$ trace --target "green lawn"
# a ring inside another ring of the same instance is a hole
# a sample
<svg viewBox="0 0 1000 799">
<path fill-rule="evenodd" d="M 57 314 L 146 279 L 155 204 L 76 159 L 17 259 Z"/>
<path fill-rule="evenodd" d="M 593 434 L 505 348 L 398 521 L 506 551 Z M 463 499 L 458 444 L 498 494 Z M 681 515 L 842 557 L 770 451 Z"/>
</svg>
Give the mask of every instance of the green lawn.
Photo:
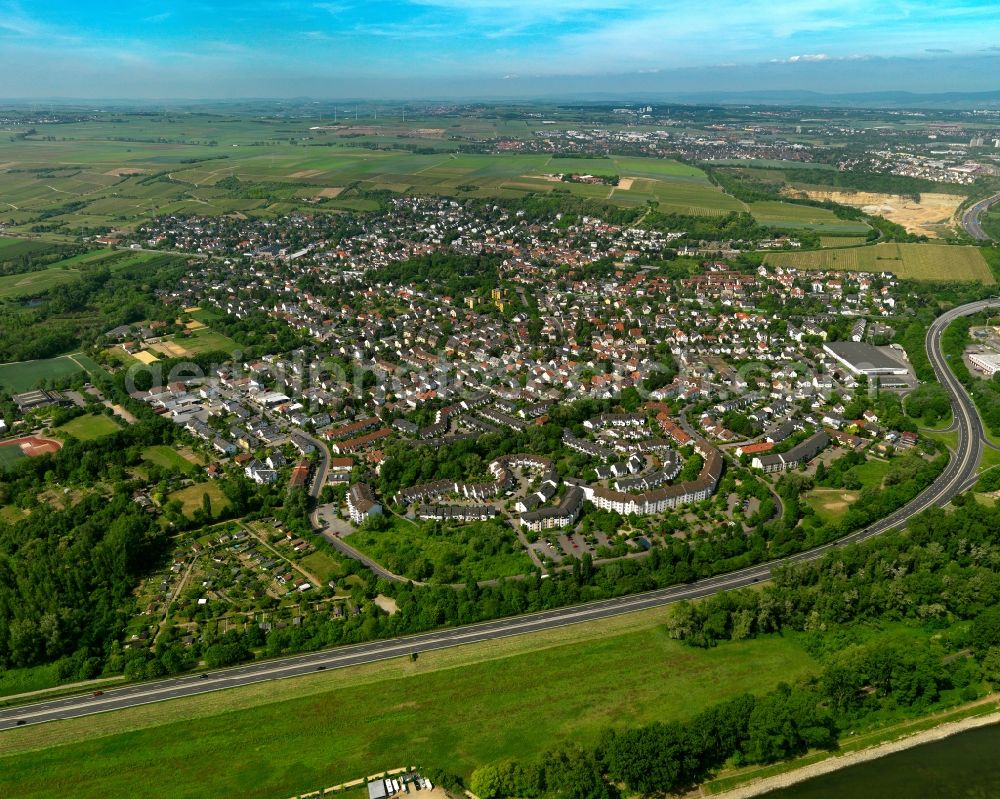
<svg viewBox="0 0 1000 799">
<path fill-rule="evenodd" d="M 532 759 L 548 746 L 573 741 L 592 745 L 602 728 L 688 718 L 711 704 L 746 691 L 766 692 L 780 680 L 793 681 L 815 672 L 818 667 L 791 636 L 724 644 L 709 650 L 692 649 L 670 639 L 658 623 L 663 611 L 637 615 L 644 624 L 625 618 L 421 655 L 415 664 L 406 659 L 232 691 L 6 733 L 11 755 L 0 758 L 0 793 L 5 799 L 73 796 L 78 799 L 127 795 L 139 784 L 145 797 L 169 799 L 191 797 L 279 799 L 403 765 L 436 765 L 467 776 L 477 765 L 503 757 Z M 223 712 L 243 701 L 245 709 Z M 114 732 L 137 724 L 146 728 Z"/>
<path fill-rule="evenodd" d="M 203 495 L 207 493 L 210 499 L 213 514 L 217 514 L 221 510 L 229 506 L 228 499 L 215 482 L 206 482 L 193 485 L 170 494 L 168 500 L 179 500 L 182 504 L 182 513 L 187 516 L 192 516 L 195 510 L 202 508 L 203 504 Z"/>
<path fill-rule="evenodd" d="M 445 583 L 455 583 L 525 574 L 532 568 L 532 562 L 520 544 L 512 527 L 498 522 L 477 522 L 463 525 L 449 524 L 441 526 L 422 522 L 413 522 L 390 516 L 391 527 L 385 531 L 360 530 L 350 535 L 348 543 L 374 558 L 391 571 L 414 579 Z"/>
<path fill-rule="evenodd" d="M 55 358 L 0 364 L 0 387 L 11 393 L 17 393 L 24 392 L 36 387 L 42 380 L 58 380 L 78 374 L 84 371 L 80 364 L 74 361 L 68 356 L 61 356 Z"/>
<path fill-rule="evenodd" d="M 83 441 L 94 440 L 110 434 L 120 429 L 120 425 L 112 418 L 101 414 L 88 414 L 73 419 L 55 429 Z"/>
<path fill-rule="evenodd" d="M 177 470 L 187 474 L 197 471 L 197 466 L 177 452 L 174 448 L 164 445 L 156 445 L 145 448 L 142 454 L 142 459 L 164 468 Z"/>
</svg>

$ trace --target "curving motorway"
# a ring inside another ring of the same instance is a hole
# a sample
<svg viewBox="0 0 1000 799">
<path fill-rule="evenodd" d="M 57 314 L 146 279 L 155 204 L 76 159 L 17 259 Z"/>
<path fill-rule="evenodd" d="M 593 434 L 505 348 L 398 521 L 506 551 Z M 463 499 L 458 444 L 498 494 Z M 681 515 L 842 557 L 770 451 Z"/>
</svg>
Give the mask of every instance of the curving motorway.
<svg viewBox="0 0 1000 799">
<path fill-rule="evenodd" d="M 968 234 L 977 241 L 991 241 L 992 237 L 986 233 L 982 227 L 982 216 L 992 205 L 1000 202 L 1000 192 L 975 203 L 962 213 L 961 224 Z"/>
<path fill-rule="evenodd" d="M 783 560 L 762 564 L 691 583 L 644 593 L 465 626 L 254 663 L 203 674 L 145 682 L 107 690 L 98 696 L 87 694 L 39 702 L 0 710 L 0 729 L 110 711 L 331 669 L 373 662 L 470 643 L 540 631 L 665 605 L 683 599 L 693 599 L 754 584 L 770 577 L 772 568 L 785 563 L 815 560 L 838 546 L 867 539 L 904 524 L 910 517 L 932 506 L 943 506 L 974 482 L 985 439 L 983 426 L 971 398 L 952 373 L 941 350 L 941 338 L 946 326 L 956 319 L 999 304 L 1000 300 L 988 300 L 957 307 L 937 318 L 928 330 L 926 349 L 938 379 L 951 396 L 958 437 L 956 453 L 938 479 L 914 500 L 889 516 L 845 538 Z"/>
</svg>

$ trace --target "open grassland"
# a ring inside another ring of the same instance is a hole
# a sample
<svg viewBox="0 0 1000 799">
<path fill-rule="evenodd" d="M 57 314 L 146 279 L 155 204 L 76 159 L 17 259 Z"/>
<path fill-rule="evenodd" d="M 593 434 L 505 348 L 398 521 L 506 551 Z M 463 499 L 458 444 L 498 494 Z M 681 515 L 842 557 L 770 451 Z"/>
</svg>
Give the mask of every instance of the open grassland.
<svg viewBox="0 0 1000 799">
<path fill-rule="evenodd" d="M 765 692 L 780 679 L 791 681 L 817 671 L 817 666 L 792 637 L 762 639 L 705 650 L 691 649 L 670 639 L 660 625 L 662 609 L 525 636 L 422 654 L 415 663 L 403 658 L 381 663 L 14 731 L 5 734 L 6 757 L 0 755 L 0 795 L 7 797 L 101 797 L 126 795 L 139 783 L 148 797 L 256 797 L 278 799 L 409 763 L 442 765 L 467 777 L 478 764 L 504 757 L 531 759 L 548 746 L 570 741 L 593 743 L 601 728 L 687 718 L 718 701 L 746 691 Z"/>
<path fill-rule="evenodd" d="M 792 230 L 799 229 L 806 229 L 824 233 L 868 233 L 869 227 L 861 222 L 840 219 L 828 209 L 777 201 L 763 201 L 748 204 L 748 209 L 752 216 L 760 223 L 767 226 Z"/>
<path fill-rule="evenodd" d="M 113 418 L 99 414 L 87 414 L 73 419 L 57 428 L 58 431 L 72 436 L 83 441 L 94 440 L 118 431 L 121 427 Z"/>
<path fill-rule="evenodd" d="M 194 511 L 203 507 L 203 496 L 207 494 L 211 502 L 212 513 L 217 513 L 229 505 L 228 499 L 216 483 L 206 482 L 190 486 L 170 494 L 168 498 L 171 501 L 179 501 L 182 505 L 182 513 L 187 516 L 192 516 Z"/>
<path fill-rule="evenodd" d="M 792 267 L 810 270 L 834 270 L 880 272 L 891 272 L 900 278 L 924 281 L 947 281 L 976 282 L 992 286 L 996 280 L 978 248 L 971 246 L 953 246 L 938 244 L 884 242 L 873 246 L 818 250 L 805 252 L 772 252 L 765 255 L 765 263 L 774 266 Z"/>
<path fill-rule="evenodd" d="M 58 380 L 79 374 L 84 371 L 83 366 L 75 360 L 81 357 L 77 355 L 4 364 L 0 364 L 0 387 L 11 393 L 18 393 L 30 390 L 38 385 L 42 380 Z"/>
</svg>

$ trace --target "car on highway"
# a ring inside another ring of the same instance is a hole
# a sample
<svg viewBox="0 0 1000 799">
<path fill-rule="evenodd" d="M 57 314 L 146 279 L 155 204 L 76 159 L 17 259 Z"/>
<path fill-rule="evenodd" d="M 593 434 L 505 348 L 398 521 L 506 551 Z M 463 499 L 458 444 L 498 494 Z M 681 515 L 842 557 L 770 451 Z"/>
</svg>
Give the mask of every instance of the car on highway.
<svg viewBox="0 0 1000 799">
<path fill-rule="evenodd" d="M 103 690 L 97 690 L 92 693 L 93 697 L 98 697 L 103 696 L 104 693 Z"/>
</svg>

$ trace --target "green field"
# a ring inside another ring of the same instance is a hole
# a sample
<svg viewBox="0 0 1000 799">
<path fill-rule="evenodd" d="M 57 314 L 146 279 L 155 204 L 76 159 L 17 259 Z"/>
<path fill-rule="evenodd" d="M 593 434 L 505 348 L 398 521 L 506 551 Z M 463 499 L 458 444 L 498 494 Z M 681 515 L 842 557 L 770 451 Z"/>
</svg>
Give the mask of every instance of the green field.
<svg viewBox="0 0 1000 799">
<path fill-rule="evenodd" d="M 662 609 L 543 633 L 422 654 L 415 663 L 405 659 L 207 695 L 5 733 L 8 755 L 0 757 L 0 793 L 5 799 L 73 796 L 82 799 L 125 795 L 141 784 L 143 796 L 279 799 L 408 764 L 440 766 L 467 777 L 476 766 L 502 757 L 533 759 L 547 746 L 574 741 L 592 745 L 602 728 L 688 718 L 709 705 L 745 691 L 764 692 L 781 680 L 790 682 L 816 672 L 817 665 L 792 636 L 764 638 L 701 651 L 671 640 L 659 624 Z"/>
<path fill-rule="evenodd" d="M 759 223 L 772 227 L 790 229 L 806 229 L 824 233 L 858 233 L 863 234 L 868 232 L 869 228 L 865 223 L 840 219 L 831 210 L 805 205 L 776 201 L 751 202 L 747 207 L 750 213 Z"/>
<path fill-rule="evenodd" d="M 412 522 L 392 516 L 389 529 L 384 531 L 360 530 L 349 536 L 350 544 L 375 559 L 392 572 L 419 580 L 430 580 L 441 583 L 463 583 L 469 580 L 482 580 L 524 574 L 531 570 L 533 564 L 510 527 L 496 522 L 474 522 L 469 524 L 438 527 L 430 523 Z"/>
<path fill-rule="evenodd" d="M 142 459 L 166 469 L 172 469 L 187 474 L 195 473 L 198 467 L 193 463 L 178 453 L 174 448 L 164 445 L 154 445 L 143 450 Z"/>
<path fill-rule="evenodd" d="M 72 436 L 83 441 L 94 440 L 115 432 L 122 428 L 113 418 L 100 414 L 87 414 L 73 419 L 57 428 L 58 431 Z"/>
<path fill-rule="evenodd" d="M 213 482 L 206 482 L 190 486 L 170 494 L 168 498 L 171 501 L 176 500 L 182 502 L 182 514 L 191 517 L 195 510 L 203 508 L 203 495 L 207 493 L 211 501 L 213 515 L 230 505 L 228 499 L 223 493 L 217 484 Z"/>
<path fill-rule="evenodd" d="M 840 249 L 826 249 L 804 252 L 770 252 L 765 257 L 765 263 L 774 266 L 793 267 L 810 270 L 834 270 L 880 272 L 892 272 L 899 278 L 923 281 L 950 281 L 979 282 L 989 286 L 995 283 L 993 275 L 979 249 L 972 246 L 952 246 L 940 244 L 906 243 L 885 242 L 871 246 Z"/>
<path fill-rule="evenodd" d="M 24 392 L 36 387 L 42 380 L 59 380 L 79 374 L 85 371 L 82 365 L 72 358 L 82 358 L 77 355 L 4 364 L 0 364 L 0 387 L 12 393 Z"/>
</svg>

